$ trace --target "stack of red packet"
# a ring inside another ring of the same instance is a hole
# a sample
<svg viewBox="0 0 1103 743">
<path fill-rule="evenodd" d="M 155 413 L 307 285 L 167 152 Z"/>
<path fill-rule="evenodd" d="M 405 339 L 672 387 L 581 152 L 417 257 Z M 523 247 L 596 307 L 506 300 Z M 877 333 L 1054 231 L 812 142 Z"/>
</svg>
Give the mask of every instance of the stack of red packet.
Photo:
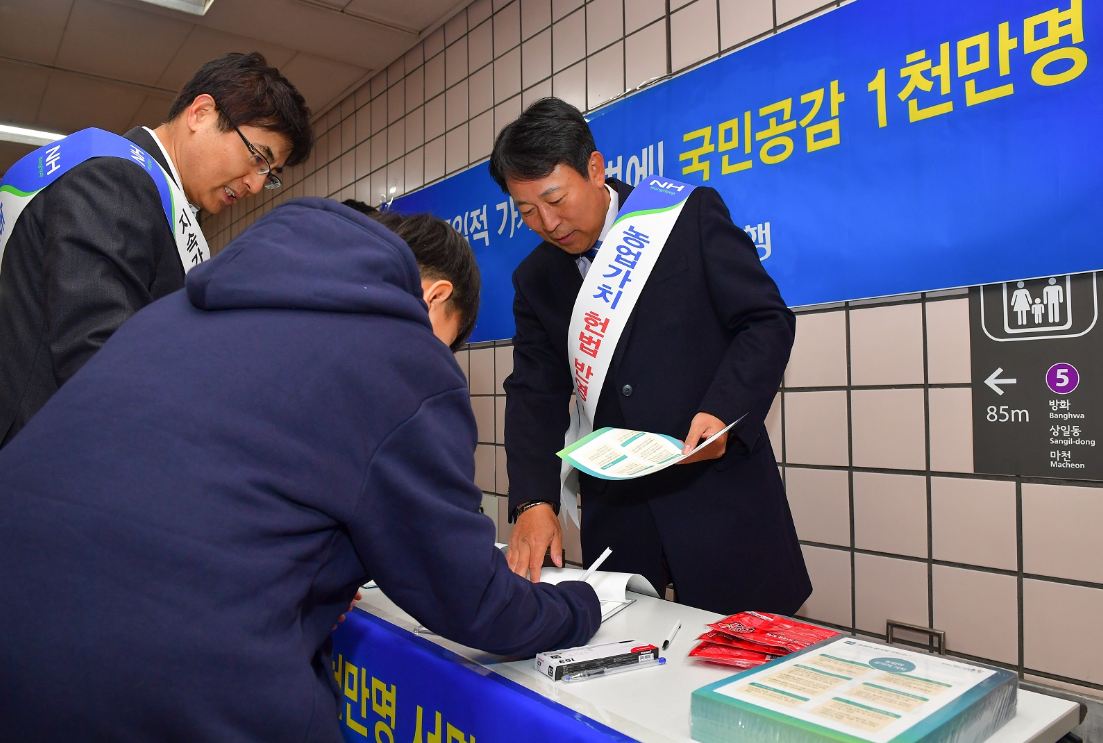
<svg viewBox="0 0 1103 743">
<path fill-rule="evenodd" d="M 711 630 L 699 636 L 701 643 L 690 652 L 689 656 L 712 662 L 744 669 L 751 668 L 783 655 L 799 650 L 838 634 L 834 631 L 804 623 L 790 618 L 771 614 L 748 611 L 732 615 L 709 625 Z"/>
</svg>

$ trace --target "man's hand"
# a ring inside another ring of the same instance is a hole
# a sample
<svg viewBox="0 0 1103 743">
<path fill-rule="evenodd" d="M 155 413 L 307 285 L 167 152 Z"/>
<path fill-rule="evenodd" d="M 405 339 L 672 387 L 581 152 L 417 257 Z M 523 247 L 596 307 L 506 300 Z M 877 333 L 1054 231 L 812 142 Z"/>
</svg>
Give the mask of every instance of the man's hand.
<svg viewBox="0 0 1103 743">
<path fill-rule="evenodd" d="M 708 413 L 700 412 L 692 419 L 683 450 L 683 454 L 687 454 L 699 445 L 699 443 L 724 429 L 725 423 L 718 418 Z M 728 435 L 727 431 L 709 445 L 692 456 L 683 460 L 678 464 L 688 464 L 696 462 L 720 458 L 725 454 Z"/>
<path fill-rule="evenodd" d="M 359 590 L 358 590 L 354 598 L 350 603 L 347 612 L 340 615 L 339 616 L 336 624 L 331 627 L 331 631 L 336 629 L 339 624 L 345 621 L 347 613 L 352 611 L 357 601 L 361 600 L 362 596 Z"/>
<path fill-rule="evenodd" d="M 510 538 L 507 564 L 513 572 L 523 577 L 527 574 L 533 582 L 539 582 L 544 557 L 550 545 L 553 563 L 558 567 L 562 567 L 562 534 L 559 520 L 550 504 L 542 504 L 527 509 L 518 516 Z"/>
</svg>

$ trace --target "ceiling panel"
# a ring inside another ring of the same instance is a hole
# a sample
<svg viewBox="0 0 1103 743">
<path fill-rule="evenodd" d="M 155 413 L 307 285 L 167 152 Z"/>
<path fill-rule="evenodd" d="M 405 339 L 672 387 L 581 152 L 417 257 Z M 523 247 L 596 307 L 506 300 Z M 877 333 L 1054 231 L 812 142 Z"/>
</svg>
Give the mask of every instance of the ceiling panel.
<svg viewBox="0 0 1103 743">
<path fill-rule="evenodd" d="M 35 146 L 19 144 L 4 141 L 0 141 L 0 177 L 2 177 L 9 167 L 22 157 L 35 149 Z"/>
<path fill-rule="evenodd" d="M 202 65 L 207 62 L 230 52 L 247 52 L 258 51 L 264 55 L 269 65 L 281 69 L 294 56 L 295 52 L 270 42 L 262 41 L 203 27 L 196 27 L 185 43 L 178 51 L 156 83 L 158 88 L 175 92 L 179 91 Z"/>
<path fill-rule="evenodd" d="M 76 0 L 57 58 L 58 67 L 86 72 L 106 77 L 151 85 L 155 84 L 184 41 L 192 27 L 193 23 L 98 0 Z"/>
<path fill-rule="evenodd" d="M 290 0 L 265 0 L 263 6 L 250 0 L 217 0 L 199 24 L 230 33 L 261 39 L 270 39 L 316 56 L 329 58 L 363 68 L 380 68 L 396 58 L 417 40 L 417 34 L 400 31 L 323 7 Z M 396 7 L 404 4 L 407 0 L 393 2 Z"/>
<path fill-rule="evenodd" d="M 165 96 L 147 95 L 137 110 L 123 128 L 122 132 L 138 126 L 147 126 L 151 128 L 155 128 L 166 120 L 174 98 Z"/>
<path fill-rule="evenodd" d="M 124 132 L 134 113 L 143 102 L 146 93 L 137 89 L 59 71 L 52 72 L 41 107 L 39 120 L 45 126 L 49 121 L 49 127 L 68 133 L 92 126 L 120 133 Z"/>
<path fill-rule="evenodd" d="M 339 96 L 393 62 L 418 41 L 419 33 L 453 15 L 468 0 L 216 0 L 205 17 L 199 17 L 133 0 L 0 0 L 0 120 L 68 133 L 91 125 L 122 132 L 136 123 L 157 124 L 164 117 L 176 93 L 202 64 L 229 51 L 259 51 L 300 89 L 312 110 L 320 114 L 338 102 Z"/>
<path fill-rule="evenodd" d="M 366 70 L 306 54 L 298 54 L 287 64 L 280 69 L 282 73 L 293 82 L 306 99 L 313 112 L 320 113 L 336 101 L 339 95 L 367 74 Z"/>
<path fill-rule="evenodd" d="M 50 73 L 43 68 L 0 61 L 0 120 L 6 123 L 30 127 L 42 126 L 37 122 L 37 114 L 49 77 Z"/>
<path fill-rule="evenodd" d="M 0 56 L 36 62 L 42 64 L 53 64 L 73 0 L 1 0 L 0 5 Z"/>
<path fill-rule="evenodd" d="M 419 33 L 425 30 L 439 20 L 444 20 L 469 2 L 465 0 L 404 0 L 397 2 L 390 0 L 351 0 L 345 9 L 349 13 L 362 17 L 375 19 Z"/>
</svg>

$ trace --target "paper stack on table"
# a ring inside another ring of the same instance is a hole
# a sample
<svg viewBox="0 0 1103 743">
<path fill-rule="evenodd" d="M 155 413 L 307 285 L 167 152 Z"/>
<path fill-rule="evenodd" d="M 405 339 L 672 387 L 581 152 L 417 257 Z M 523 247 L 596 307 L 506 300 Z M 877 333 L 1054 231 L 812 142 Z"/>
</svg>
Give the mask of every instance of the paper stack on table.
<svg viewBox="0 0 1103 743">
<path fill-rule="evenodd" d="M 659 594 L 646 578 L 638 574 L 597 571 L 587 580 L 594 588 L 601 603 L 602 622 L 633 603 L 634 599 L 627 597 L 627 590 L 657 598 Z M 545 567 L 540 570 L 541 583 L 556 584 L 563 581 L 582 580 L 585 571 L 581 569 Z"/>
<path fill-rule="evenodd" d="M 969 743 L 984 740 L 1016 714 L 1017 678 L 1014 673 L 840 635 L 694 691 L 691 700 L 691 728 L 693 740 L 712 743 L 738 739 L 770 741 L 774 743 L 860 742 L 883 743 Z"/>
</svg>

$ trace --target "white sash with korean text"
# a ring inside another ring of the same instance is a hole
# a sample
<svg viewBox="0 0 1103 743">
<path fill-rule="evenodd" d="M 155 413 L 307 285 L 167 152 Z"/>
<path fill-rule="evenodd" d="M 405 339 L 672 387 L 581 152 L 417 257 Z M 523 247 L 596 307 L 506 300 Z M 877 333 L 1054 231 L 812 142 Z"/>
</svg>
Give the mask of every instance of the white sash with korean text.
<svg viewBox="0 0 1103 743">
<path fill-rule="evenodd" d="M 598 403 L 614 352 L 639 297 L 694 186 L 661 177 L 648 177 L 633 190 L 604 239 L 576 298 L 568 333 L 568 359 L 574 384 L 575 402 L 571 410 L 571 423 L 565 435 L 565 447 L 591 433 Z M 566 511 L 576 523 L 580 523 L 577 504 L 578 472 L 564 462 L 561 472 L 561 511 Z"/>
<path fill-rule="evenodd" d="M 150 155 L 136 144 L 116 134 L 93 128 L 88 128 L 33 151 L 10 167 L 0 185 L 0 266 L 8 239 L 14 230 L 14 225 L 28 204 L 48 186 L 77 165 L 94 157 L 115 157 L 132 163 L 146 172 L 157 188 L 164 214 L 175 241 L 184 273 L 210 257 L 208 245 L 183 191 L 168 172 Z"/>
</svg>

